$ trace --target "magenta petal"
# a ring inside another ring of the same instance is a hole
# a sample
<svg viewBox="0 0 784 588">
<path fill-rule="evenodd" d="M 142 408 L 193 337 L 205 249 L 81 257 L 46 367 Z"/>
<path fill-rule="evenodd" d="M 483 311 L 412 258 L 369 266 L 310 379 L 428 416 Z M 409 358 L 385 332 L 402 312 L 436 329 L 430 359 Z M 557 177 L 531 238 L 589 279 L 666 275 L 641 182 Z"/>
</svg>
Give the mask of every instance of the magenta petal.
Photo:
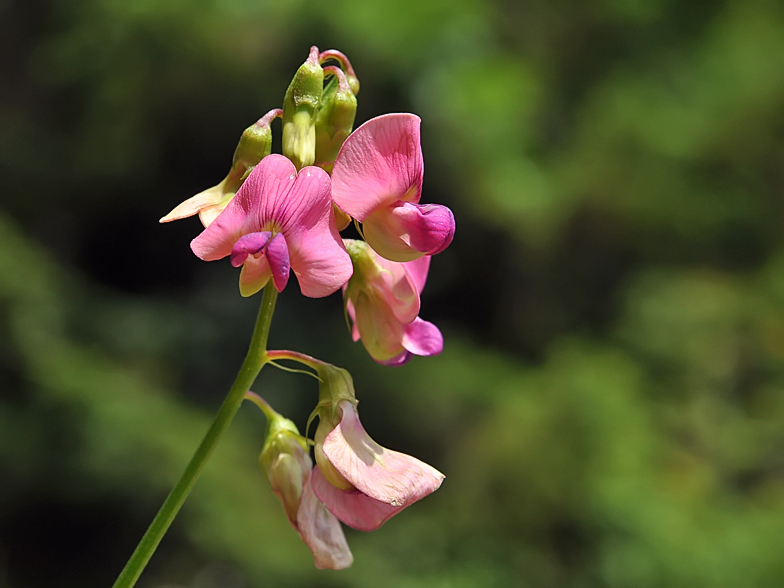
<svg viewBox="0 0 784 588">
<path fill-rule="evenodd" d="M 268 231 L 251 233 L 242 236 L 232 247 L 230 260 L 233 267 L 241 267 L 249 255 L 256 255 L 263 249 L 269 240 L 272 234 Z"/>
<path fill-rule="evenodd" d="M 289 194 L 277 214 L 286 221 L 282 228 L 289 251 L 291 267 L 297 277 L 303 295 L 310 297 L 322 297 L 333 293 L 346 283 L 353 273 L 353 267 L 349 256 L 338 233 L 332 208 L 330 192 L 330 179 L 327 173 L 317 167 L 305 167 L 300 172 Z"/>
<path fill-rule="evenodd" d="M 316 465 L 311 472 L 311 484 L 316 495 L 326 506 L 329 511 L 345 524 L 353 528 L 364 531 L 371 531 L 377 529 L 388 519 L 405 507 L 399 506 L 393 506 L 368 497 L 357 490 L 345 491 L 334 486 L 327 481 Z"/>
<path fill-rule="evenodd" d="M 368 244 L 380 255 L 392 261 L 405 262 L 411 261 L 425 255 L 433 255 L 445 249 L 452 241 L 455 230 L 454 218 L 450 209 L 441 205 L 431 204 L 421 205 L 408 202 L 398 201 L 390 206 L 377 210 L 364 220 L 363 231 Z"/>
<path fill-rule="evenodd" d="M 418 317 L 412 322 L 404 327 L 404 334 L 402 340 L 402 344 L 404 348 L 414 354 L 422 356 L 429 356 L 439 354 L 443 349 L 443 338 L 439 329 L 433 324 Z"/>
<path fill-rule="evenodd" d="M 312 482 L 318 469 L 314 468 L 303 483 L 301 500 L 297 515 L 297 529 L 302 539 L 311 551 L 314 557 L 316 567 L 320 569 L 344 569 L 349 567 L 354 560 L 339 522 L 319 500 L 312 487 Z M 328 484 L 319 473 L 320 479 Z"/>
<path fill-rule="evenodd" d="M 278 233 L 270 240 L 265 253 L 270 267 L 275 288 L 280 292 L 285 288 L 289 277 L 290 265 L 288 249 L 286 241 L 282 233 Z"/>
<path fill-rule="evenodd" d="M 368 121 L 355 130 L 344 143 L 337 157 L 332 174 L 332 197 L 341 209 L 361 222 L 376 209 L 388 206 L 399 200 L 419 202 L 421 191 L 424 168 L 420 139 L 420 118 L 412 114 L 397 113 L 380 116 Z"/>
<path fill-rule="evenodd" d="M 359 420 L 355 406 L 344 400 L 340 405 L 342 412 L 341 422 L 326 437 L 323 444 L 323 452 L 338 472 L 363 494 L 394 507 L 405 507 L 438 489 L 445 477 L 438 470 L 411 456 L 381 447 L 366 433 Z"/>
<path fill-rule="evenodd" d="M 391 359 L 383 361 L 375 360 L 379 364 L 391 367 L 397 367 L 405 364 L 413 358 L 413 354 L 407 350 L 405 350 L 396 356 Z"/>
</svg>

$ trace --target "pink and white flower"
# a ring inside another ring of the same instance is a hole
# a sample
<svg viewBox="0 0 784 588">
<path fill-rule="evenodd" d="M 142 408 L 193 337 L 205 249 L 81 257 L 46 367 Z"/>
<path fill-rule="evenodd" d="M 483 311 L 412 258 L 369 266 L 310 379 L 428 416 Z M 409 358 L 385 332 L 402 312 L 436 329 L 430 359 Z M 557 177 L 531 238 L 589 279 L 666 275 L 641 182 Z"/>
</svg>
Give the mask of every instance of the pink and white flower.
<svg viewBox="0 0 784 588">
<path fill-rule="evenodd" d="M 412 114 L 399 113 L 380 116 L 368 121 L 354 131 L 344 143 L 337 157 L 332 174 L 332 195 L 335 202 L 343 211 L 363 223 L 363 236 L 374 250 L 387 259 L 399 262 L 411 261 L 425 255 L 433 255 L 442 251 L 451 243 L 455 229 L 454 217 L 449 207 L 433 204 L 419 204 L 422 188 L 424 166 L 420 140 L 420 118 Z"/>
<path fill-rule="evenodd" d="M 374 530 L 403 509 L 438 489 L 445 476 L 434 468 L 411 456 L 384 448 L 378 444 L 366 433 L 359 420 L 355 405 L 349 400 L 340 400 L 337 405 L 338 422 L 322 417 L 315 435 L 315 454 L 317 466 L 313 468 L 310 481 L 315 494 L 338 519 L 347 525 L 363 531 Z"/>
<path fill-rule="evenodd" d="M 274 154 L 266 157 L 256 166 L 224 210 L 191 244 L 192 251 L 204 261 L 214 261 L 231 255 L 231 265 L 242 268 L 240 276 L 240 291 L 243 296 L 250 296 L 264 287 L 271 279 L 276 289 L 281 292 L 288 282 L 290 270 L 297 276 L 303 296 L 326 297 L 345 284 L 352 274 L 351 262 L 337 231 L 330 194 L 330 176 L 317 167 L 305 167 L 298 173 L 288 158 Z"/>
<path fill-rule="evenodd" d="M 414 355 L 428 356 L 440 353 L 443 348 L 443 338 L 440 331 L 434 324 L 419 318 L 420 296 L 426 280 L 430 262 L 430 255 L 406 263 L 392 262 L 375 253 L 364 241 L 344 240 L 354 266 L 354 274 L 343 289 L 346 311 L 352 322 L 352 337 L 355 342 L 361 339 L 368 352 L 377 362 L 395 366 L 404 364 Z"/>
</svg>

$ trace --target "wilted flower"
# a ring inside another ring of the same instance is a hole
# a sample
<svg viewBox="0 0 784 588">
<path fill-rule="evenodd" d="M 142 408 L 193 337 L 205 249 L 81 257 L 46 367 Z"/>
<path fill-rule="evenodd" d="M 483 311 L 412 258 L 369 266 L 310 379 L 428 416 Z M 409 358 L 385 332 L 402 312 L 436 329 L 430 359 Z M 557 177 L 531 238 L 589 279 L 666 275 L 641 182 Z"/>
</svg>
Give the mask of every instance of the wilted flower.
<svg viewBox="0 0 784 588">
<path fill-rule="evenodd" d="M 361 340 L 370 355 L 378 362 L 388 365 L 402 365 L 414 355 L 428 356 L 440 353 L 443 348 L 443 338 L 438 328 L 433 324 L 418 317 L 420 309 L 420 295 L 425 283 L 430 263 L 430 256 L 425 256 L 410 262 L 402 263 L 389 261 L 376 254 L 365 242 L 345 239 L 344 242 L 354 265 L 354 274 L 343 289 L 346 310 L 353 323 L 352 336 L 354 341 Z"/>
<path fill-rule="evenodd" d="M 420 204 L 424 168 L 420 139 L 420 118 L 412 114 L 387 114 L 367 121 L 349 136 L 338 154 L 332 173 L 332 195 L 335 202 L 343 211 L 363 223 L 364 237 L 374 250 L 387 259 L 400 262 L 410 261 L 425 255 L 433 255 L 443 250 L 451 243 L 455 229 L 454 218 L 450 209 L 442 205 Z"/>
<path fill-rule="evenodd" d="M 192 252 L 205 261 L 218 260 L 230 255 L 232 266 L 241 267 L 240 291 L 243 296 L 250 296 L 264 287 L 271 278 L 276 289 L 282 291 L 288 280 L 290 268 L 296 274 L 302 293 L 310 297 L 321 297 L 329 295 L 345 284 L 352 274 L 351 262 L 337 231 L 330 196 L 330 179 L 327 173 L 317 167 L 305 167 L 298 174 L 293 164 L 284 156 L 273 154 L 265 158 L 256 166 L 225 210 L 191 244 Z"/>
<path fill-rule="evenodd" d="M 359 421 L 351 376 L 346 370 L 325 364 L 318 369 L 321 380 L 318 413 L 320 420 L 315 436 L 315 456 L 317 464 L 311 475 L 311 484 L 316 495 L 336 517 L 349 526 L 364 531 L 373 530 L 406 507 L 438 489 L 445 477 L 438 470 L 411 456 L 383 448 L 370 438 Z"/>
</svg>

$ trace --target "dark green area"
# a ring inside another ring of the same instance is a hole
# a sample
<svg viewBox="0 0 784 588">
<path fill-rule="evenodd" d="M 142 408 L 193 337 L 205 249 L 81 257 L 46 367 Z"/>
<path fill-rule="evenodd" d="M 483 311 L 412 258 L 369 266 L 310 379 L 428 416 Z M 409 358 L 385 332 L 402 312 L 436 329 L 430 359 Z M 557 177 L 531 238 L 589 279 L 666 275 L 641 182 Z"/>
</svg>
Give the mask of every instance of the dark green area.
<svg viewBox="0 0 784 588">
<path fill-rule="evenodd" d="M 775 0 L 675 1 L 352 0 L 275 2 L 260 0 L 83 0 L 71 2 L 5 0 L 0 12 L 0 588 L 110 586 L 208 426 L 244 355 L 260 298 L 241 299 L 229 262 L 202 263 L 188 249 L 201 227 L 195 219 L 160 226 L 156 221 L 181 201 L 223 179 L 241 131 L 281 101 L 291 76 L 313 45 L 345 51 L 361 79 L 357 123 L 392 110 L 421 115 L 426 171 L 423 201 L 447 204 L 456 212 L 457 232 L 452 246 L 434 259 L 421 315 L 443 328 L 445 353 L 394 369 L 377 366 L 346 332 L 339 297 L 305 300 L 293 280 L 279 300 L 270 345 L 306 352 L 352 371 L 366 429 L 383 445 L 419 456 L 447 474 L 441 489 L 372 533 L 346 532 L 357 562 L 346 572 L 318 572 L 257 468 L 265 421 L 257 409 L 244 407 L 141 581 L 139 587 L 451 587 L 765 588 L 784 584 L 784 84 L 784 6 Z M 304 429 L 318 390 L 310 378 L 266 369 L 254 389 Z"/>
</svg>

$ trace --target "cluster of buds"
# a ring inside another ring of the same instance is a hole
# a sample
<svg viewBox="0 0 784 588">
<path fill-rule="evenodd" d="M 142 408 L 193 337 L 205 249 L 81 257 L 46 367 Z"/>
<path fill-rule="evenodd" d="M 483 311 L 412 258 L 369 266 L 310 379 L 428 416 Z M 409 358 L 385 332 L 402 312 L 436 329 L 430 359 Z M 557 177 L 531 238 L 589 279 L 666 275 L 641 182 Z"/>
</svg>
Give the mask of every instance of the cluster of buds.
<svg viewBox="0 0 784 588">
<path fill-rule="evenodd" d="M 198 214 L 205 230 L 191 242 L 191 250 L 205 262 L 229 257 L 233 267 L 240 267 L 240 294 L 250 297 L 268 285 L 281 293 L 293 271 L 303 295 L 320 298 L 341 290 L 353 340 L 361 340 L 372 359 L 384 365 L 401 366 L 415 355 L 428 356 L 442 352 L 443 338 L 436 325 L 419 318 L 420 300 L 432 257 L 450 245 L 456 228 L 452 213 L 446 206 L 421 203 L 424 164 L 420 140 L 420 118 L 406 113 L 381 115 L 353 130 L 359 81 L 348 59 L 340 51 L 312 49 L 285 92 L 282 108 L 272 110 L 242 134 L 228 175 L 220 184 L 183 202 L 160 221 L 165 222 Z M 315 555 L 317 567 L 345 568 L 353 561 L 337 520 L 361 530 L 373 530 L 401 509 L 438 488 L 444 475 L 415 458 L 382 448 L 367 435 L 358 420 L 352 377 L 344 370 L 309 358 L 307 364 L 318 372 L 321 398 L 314 414 L 320 420 L 313 440 L 316 466 L 312 466 L 306 441 L 293 424 L 262 404 L 269 423 L 261 463 L 292 524 Z M 271 154 L 273 119 L 282 118 L 282 154 Z M 363 240 L 343 239 L 340 234 L 353 220 Z"/>
</svg>

